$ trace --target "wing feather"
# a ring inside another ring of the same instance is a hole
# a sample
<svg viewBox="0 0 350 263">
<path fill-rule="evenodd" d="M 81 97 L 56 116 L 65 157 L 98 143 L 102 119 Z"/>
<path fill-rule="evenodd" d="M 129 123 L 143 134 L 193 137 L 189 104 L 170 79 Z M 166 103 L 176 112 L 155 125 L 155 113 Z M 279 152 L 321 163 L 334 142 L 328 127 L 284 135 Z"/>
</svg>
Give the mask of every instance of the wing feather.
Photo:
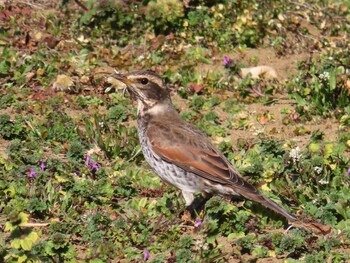
<svg viewBox="0 0 350 263">
<path fill-rule="evenodd" d="M 175 127 L 173 125 L 170 130 L 163 125 L 159 126 L 153 124 L 147 132 L 147 134 L 150 139 L 150 146 L 153 152 L 165 161 L 173 163 L 185 170 L 191 172 L 208 180 L 213 183 L 217 183 L 232 186 L 238 193 L 242 194 L 248 191 L 255 193 L 258 193 L 257 189 L 242 178 L 240 176 L 238 172 L 228 161 L 211 143 L 203 134 L 198 131 L 193 132 L 193 128 L 189 129 L 180 125 Z M 163 132 L 171 132 L 171 136 L 159 136 Z M 171 138 L 173 141 L 170 141 L 164 138 Z"/>
<path fill-rule="evenodd" d="M 251 200 L 258 202 L 267 207 L 284 216 L 291 221 L 295 221 L 296 217 L 291 214 L 282 207 L 273 201 L 265 197 L 252 185 L 243 179 L 238 172 L 228 161 L 211 143 L 202 133 L 183 121 L 179 120 L 179 124 L 175 125 L 164 125 L 165 121 L 161 124 L 153 123 L 146 132 L 150 142 L 150 147 L 153 153 L 167 162 L 173 163 L 180 167 L 186 171 L 191 172 L 214 183 L 230 186 L 237 193 Z M 170 132 L 172 134 L 166 134 Z"/>
</svg>

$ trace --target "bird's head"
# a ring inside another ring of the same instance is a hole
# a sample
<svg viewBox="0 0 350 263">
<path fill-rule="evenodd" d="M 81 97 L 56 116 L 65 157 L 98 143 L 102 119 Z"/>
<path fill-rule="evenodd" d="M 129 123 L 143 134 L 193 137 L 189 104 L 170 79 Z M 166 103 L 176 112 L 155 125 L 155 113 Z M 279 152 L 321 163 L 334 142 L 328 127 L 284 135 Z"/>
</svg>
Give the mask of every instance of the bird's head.
<svg viewBox="0 0 350 263">
<path fill-rule="evenodd" d="M 167 103 L 170 99 L 169 93 L 162 78 L 152 71 L 146 70 L 142 71 L 133 72 L 128 74 L 116 74 L 112 76 L 117 79 L 126 84 L 127 88 L 138 100 L 143 106 L 144 108 L 148 109 L 153 107 L 158 104 Z"/>
</svg>

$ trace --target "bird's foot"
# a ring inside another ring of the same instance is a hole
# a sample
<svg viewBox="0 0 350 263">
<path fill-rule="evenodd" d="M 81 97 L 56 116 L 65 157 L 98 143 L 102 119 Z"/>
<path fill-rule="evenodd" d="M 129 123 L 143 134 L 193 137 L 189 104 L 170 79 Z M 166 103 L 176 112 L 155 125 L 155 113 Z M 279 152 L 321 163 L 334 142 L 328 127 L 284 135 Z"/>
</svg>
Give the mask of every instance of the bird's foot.
<svg viewBox="0 0 350 263">
<path fill-rule="evenodd" d="M 204 196 L 200 196 L 195 198 L 193 202 L 188 206 L 187 206 L 186 210 L 190 215 L 192 219 L 200 218 L 202 213 L 203 215 L 203 211 L 206 203 L 211 197 L 211 195 L 206 195 Z"/>
</svg>

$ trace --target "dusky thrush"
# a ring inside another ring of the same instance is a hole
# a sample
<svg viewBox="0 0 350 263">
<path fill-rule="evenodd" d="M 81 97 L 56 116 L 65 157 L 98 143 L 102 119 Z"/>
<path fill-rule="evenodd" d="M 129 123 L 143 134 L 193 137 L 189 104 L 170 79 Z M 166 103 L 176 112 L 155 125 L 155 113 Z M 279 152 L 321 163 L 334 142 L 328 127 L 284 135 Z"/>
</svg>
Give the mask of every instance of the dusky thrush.
<svg viewBox="0 0 350 263">
<path fill-rule="evenodd" d="M 139 138 L 145 159 L 161 179 L 181 190 L 187 206 L 191 205 L 194 200 L 194 195 L 197 191 L 208 195 L 217 194 L 227 196 L 233 196 L 238 195 L 261 204 L 284 216 L 290 221 L 295 221 L 296 217 L 288 212 L 278 204 L 262 195 L 253 185 L 244 180 L 236 169 L 199 129 L 182 119 L 174 107 L 164 81 L 155 72 L 144 70 L 123 75 L 115 74 L 115 78 L 126 84 L 128 90 L 137 98 L 138 106 L 138 128 Z"/>
</svg>

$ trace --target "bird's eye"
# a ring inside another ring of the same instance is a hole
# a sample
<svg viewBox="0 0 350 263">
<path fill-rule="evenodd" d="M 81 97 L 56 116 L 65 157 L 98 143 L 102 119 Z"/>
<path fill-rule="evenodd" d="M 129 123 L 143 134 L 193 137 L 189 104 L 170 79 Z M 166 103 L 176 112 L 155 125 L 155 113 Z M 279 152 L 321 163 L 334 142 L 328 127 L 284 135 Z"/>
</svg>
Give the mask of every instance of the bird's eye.
<svg viewBox="0 0 350 263">
<path fill-rule="evenodd" d="M 150 81 L 146 78 L 143 78 L 140 80 L 141 84 L 145 85 Z"/>
</svg>

